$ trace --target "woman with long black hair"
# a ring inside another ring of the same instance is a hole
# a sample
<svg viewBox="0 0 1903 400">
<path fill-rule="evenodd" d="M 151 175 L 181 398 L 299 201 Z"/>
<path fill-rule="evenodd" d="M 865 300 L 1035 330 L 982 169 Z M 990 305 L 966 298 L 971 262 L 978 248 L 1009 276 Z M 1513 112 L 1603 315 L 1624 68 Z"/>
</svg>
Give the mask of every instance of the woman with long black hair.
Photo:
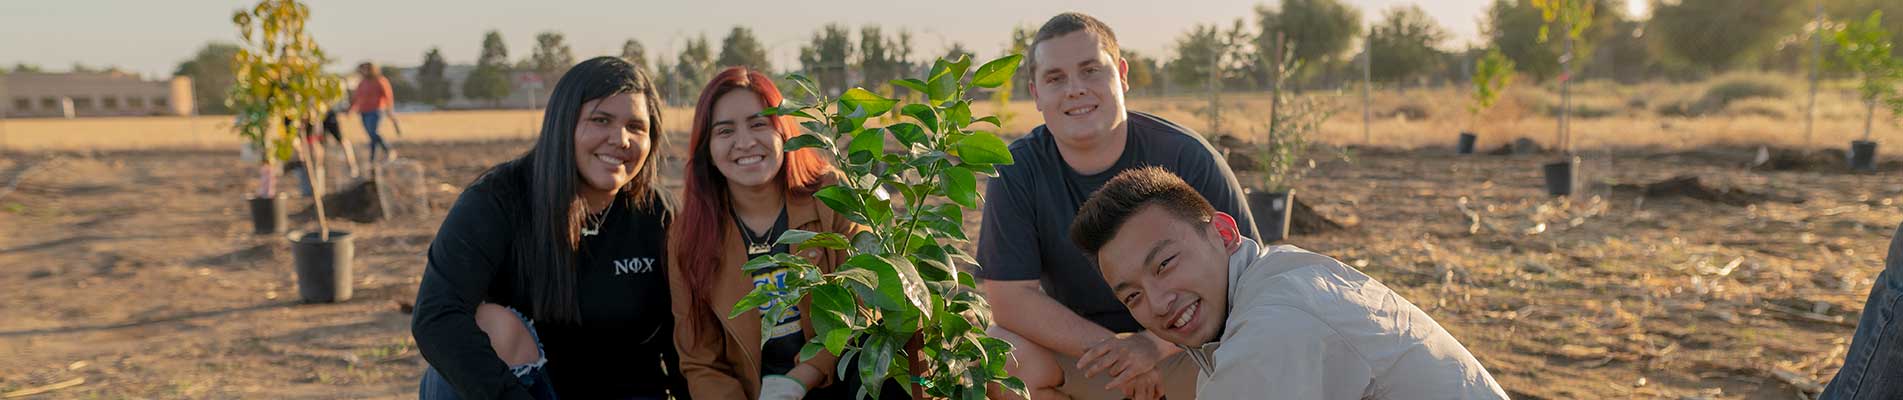
<svg viewBox="0 0 1903 400">
<path fill-rule="evenodd" d="M 578 63 L 559 80 L 548 103 L 540 135 L 530 152 L 489 169 L 460 195 L 431 244 L 411 326 L 418 346 L 430 366 L 419 389 L 422 398 L 645 398 L 688 397 L 676 366 L 665 257 L 666 231 L 672 213 L 655 176 L 664 146 L 660 133 L 662 104 L 653 82 L 639 68 L 615 57 L 599 57 Z"/>
</svg>

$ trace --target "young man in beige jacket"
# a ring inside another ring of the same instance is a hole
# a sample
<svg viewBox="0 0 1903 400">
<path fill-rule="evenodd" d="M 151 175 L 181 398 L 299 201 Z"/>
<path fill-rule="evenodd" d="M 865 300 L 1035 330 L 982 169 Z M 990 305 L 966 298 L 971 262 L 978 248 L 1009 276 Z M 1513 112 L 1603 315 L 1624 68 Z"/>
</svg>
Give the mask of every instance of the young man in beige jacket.
<svg viewBox="0 0 1903 400">
<path fill-rule="evenodd" d="M 1505 392 L 1467 350 L 1427 314 L 1374 279 L 1334 259 L 1291 246 L 1262 247 L 1237 232 L 1235 219 L 1218 211 L 1174 173 L 1153 167 L 1123 172 L 1090 197 L 1072 225 L 1072 241 L 1096 260 L 1105 281 L 1146 330 L 1183 348 L 1199 367 L 1197 397 L 1215 399 L 1504 399 Z"/>
</svg>

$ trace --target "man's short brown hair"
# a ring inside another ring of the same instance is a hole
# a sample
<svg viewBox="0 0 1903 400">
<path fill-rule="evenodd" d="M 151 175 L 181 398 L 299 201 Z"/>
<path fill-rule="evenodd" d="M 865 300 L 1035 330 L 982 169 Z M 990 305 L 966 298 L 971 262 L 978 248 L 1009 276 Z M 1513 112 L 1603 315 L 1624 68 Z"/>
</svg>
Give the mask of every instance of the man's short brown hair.
<svg viewBox="0 0 1903 400">
<path fill-rule="evenodd" d="M 1101 49 L 1111 56 L 1112 60 L 1121 60 L 1120 46 L 1114 33 L 1108 25 L 1089 15 L 1077 12 L 1065 12 L 1052 17 L 1038 30 L 1026 51 L 1025 57 L 1031 76 L 1035 76 L 1038 72 L 1034 54 L 1038 45 L 1045 41 L 1079 31 L 1086 31 L 1096 37 Z"/>
<path fill-rule="evenodd" d="M 1090 196 L 1078 212 L 1070 228 L 1071 239 L 1093 262 L 1098 252 L 1135 213 L 1150 205 L 1156 205 L 1186 222 L 1197 224 L 1210 222 L 1217 211 L 1201 194 L 1175 174 L 1161 167 L 1149 166 L 1122 172 Z"/>
</svg>

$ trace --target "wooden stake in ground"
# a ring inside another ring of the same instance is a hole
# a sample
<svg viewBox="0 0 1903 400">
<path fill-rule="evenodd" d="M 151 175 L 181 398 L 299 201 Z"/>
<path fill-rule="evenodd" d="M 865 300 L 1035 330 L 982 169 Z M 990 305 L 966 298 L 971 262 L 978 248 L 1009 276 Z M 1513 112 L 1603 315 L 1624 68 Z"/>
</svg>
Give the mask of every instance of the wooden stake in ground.
<svg viewBox="0 0 1903 400">
<path fill-rule="evenodd" d="M 1816 0 L 1815 5 L 1815 17 L 1811 33 L 1812 39 L 1812 48 L 1809 85 L 1808 105 L 1806 109 L 1804 149 L 1808 149 L 1813 145 L 1814 127 L 1814 122 L 1816 115 L 1816 101 L 1818 89 L 1819 73 L 1821 67 L 1821 55 L 1824 17 L 1823 4 L 1822 0 Z"/>
<path fill-rule="evenodd" d="M 302 140 L 302 132 L 295 132 L 304 146 L 300 148 L 299 155 L 306 167 L 306 175 L 310 178 L 317 222 L 320 228 L 320 240 L 328 243 L 330 233 L 323 203 L 323 199 L 326 186 L 326 175 L 322 163 L 315 162 L 314 152 L 317 151 L 317 146 L 322 146 L 321 139 L 316 141 L 310 140 Z"/>
<path fill-rule="evenodd" d="M 1362 98 L 1364 107 L 1364 144 L 1369 145 L 1373 145 L 1371 133 L 1371 70 L 1372 58 L 1371 45 L 1364 39 L 1363 69 L 1364 77 L 1364 83 L 1362 93 Z M 1373 30 L 1370 27 L 1369 37 L 1372 37 Z"/>
</svg>

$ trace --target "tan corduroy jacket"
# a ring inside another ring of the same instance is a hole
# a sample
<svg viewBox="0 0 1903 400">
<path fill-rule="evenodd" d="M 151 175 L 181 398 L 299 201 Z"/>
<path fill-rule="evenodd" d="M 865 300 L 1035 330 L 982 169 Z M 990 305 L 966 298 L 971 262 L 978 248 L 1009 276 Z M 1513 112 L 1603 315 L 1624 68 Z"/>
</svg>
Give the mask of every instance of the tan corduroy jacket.
<svg viewBox="0 0 1903 400">
<path fill-rule="evenodd" d="M 761 315 L 756 309 L 731 319 L 726 318 L 735 304 L 754 288 L 752 280 L 741 267 L 747 260 L 744 240 L 735 224 L 726 224 L 713 282 L 708 315 L 717 320 L 693 320 L 691 288 L 685 287 L 683 267 L 679 261 L 687 257 L 670 256 L 668 264 L 673 313 L 676 319 L 674 341 L 679 354 L 680 371 L 686 379 L 692 396 L 698 399 L 758 399 L 761 382 Z M 836 232 L 851 236 L 864 228 L 847 220 L 808 195 L 787 194 L 787 228 L 816 232 Z M 804 250 L 796 252 L 827 272 L 846 260 L 844 251 Z M 824 377 L 822 386 L 833 383 L 837 356 L 821 350 L 817 356 L 804 362 L 821 372 Z M 810 340 L 816 334 L 810 312 L 803 315 L 800 324 L 805 337 Z M 812 310 L 811 300 L 803 300 L 799 307 L 803 310 Z"/>
</svg>

